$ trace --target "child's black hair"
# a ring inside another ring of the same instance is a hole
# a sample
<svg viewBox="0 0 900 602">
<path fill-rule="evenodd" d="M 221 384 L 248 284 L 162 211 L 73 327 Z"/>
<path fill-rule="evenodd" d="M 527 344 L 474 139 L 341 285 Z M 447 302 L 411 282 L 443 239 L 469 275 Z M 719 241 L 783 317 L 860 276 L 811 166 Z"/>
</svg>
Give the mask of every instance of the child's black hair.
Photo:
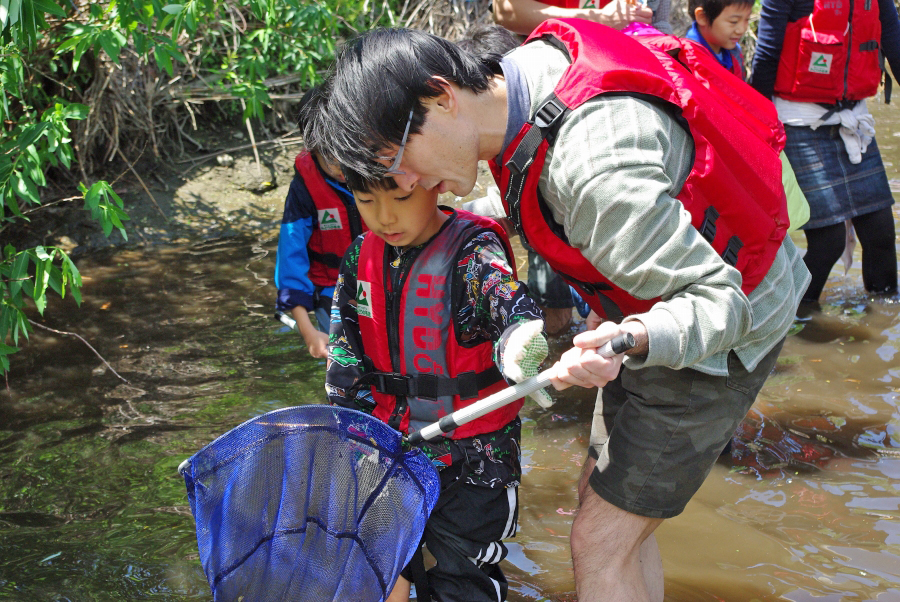
<svg viewBox="0 0 900 602">
<path fill-rule="evenodd" d="M 490 57 L 491 62 L 498 62 L 503 55 L 521 45 L 522 41 L 516 34 L 498 25 L 486 23 L 476 23 L 466 33 L 466 38 L 456 43 L 460 48 L 473 55 L 482 59 Z"/>
<path fill-rule="evenodd" d="M 368 193 L 375 190 L 382 191 L 392 190 L 398 187 L 393 177 L 387 176 L 376 179 L 369 179 L 351 170 L 344 169 L 345 183 L 348 189 L 354 193 L 359 192 Z"/>
<path fill-rule="evenodd" d="M 702 8 L 708 20 L 710 27 L 713 22 L 722 12 L 727 6 L 736 5 L 749 6 L 753 6 L 755 0 L 689 0 L 688 5 L 688 11 L 692 19 L 696 22 L 696 17 L 695 12 L 698 7 Z"/>
</svg>

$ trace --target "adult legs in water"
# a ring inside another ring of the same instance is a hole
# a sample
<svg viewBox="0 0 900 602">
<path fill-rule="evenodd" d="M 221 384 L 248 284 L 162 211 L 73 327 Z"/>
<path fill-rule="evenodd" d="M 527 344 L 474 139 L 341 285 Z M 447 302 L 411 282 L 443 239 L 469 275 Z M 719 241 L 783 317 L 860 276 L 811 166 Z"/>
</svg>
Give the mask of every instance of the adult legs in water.
<svg viewBox="0 0 900 602">
<path fill-rule="evenodd" d="M 897 291 L 897 260 L 895 244 L 895 228 L 893 215 L 890 206 L 876 211 L 858 216 L 851 219 L 862 249 L 863 281 L 866 291 L 875 294 L 891 294 Z M 846 234 L 844 222 L 833 225 L 804 231 L 807 239 L 807 251 L 804 257 L 804 261 L 812 276 L 812 280 L 803 298 L 803 302 L 814 302 L 818 301 L 832 268 L 843 252 Z"/>
<path fill-rule="evenodd" d="M 587 483 L 596 461 L 588 457 L 579 484 L 579 510 L 572 527 L 571 546 L 579 602 L 598 602 L 602 600 L 614 600 L 624 602 L 662 602 L 664 589 L 663 572 L 660 554 L 653 531 L 662 523 L 662 519 L 647 518 L 624 511 L 602 499 Z"/>
<path fill-rule="evenodd" d="M 874 212 L 858 216 L 852 219 L 862 250 L 862 264 L 863 282 L 867 292 L 875 294 L 892 294 L 896 292 L 898 287 L 897 255 L 895 239 L 895 223 L 890 206 Z"/>
</svg>

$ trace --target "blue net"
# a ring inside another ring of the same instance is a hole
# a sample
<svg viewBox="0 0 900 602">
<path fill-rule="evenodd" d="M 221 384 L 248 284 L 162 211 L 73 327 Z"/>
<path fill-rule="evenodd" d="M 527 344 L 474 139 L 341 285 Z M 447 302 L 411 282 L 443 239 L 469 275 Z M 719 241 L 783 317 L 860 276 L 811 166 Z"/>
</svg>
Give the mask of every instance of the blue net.
<svg viewBox="0 0 900 602">
<path fill-rule="evenodd" d="M 400 434 L 371 416 L 352 410 L 319 405 L 288 408 L 270 412 L 236 427 L 191 457 L 183 471 L 196 527 L 200 559 L 215 600 L 275 601 L 294 600 L 315 601 L 352 600 L 356 602 L 378 601 L 387 597 L 399 573 L 413 555 L 440 491 L 438 475 L 427 457 L 418 449 L 403 451 Z"/>
</svg>

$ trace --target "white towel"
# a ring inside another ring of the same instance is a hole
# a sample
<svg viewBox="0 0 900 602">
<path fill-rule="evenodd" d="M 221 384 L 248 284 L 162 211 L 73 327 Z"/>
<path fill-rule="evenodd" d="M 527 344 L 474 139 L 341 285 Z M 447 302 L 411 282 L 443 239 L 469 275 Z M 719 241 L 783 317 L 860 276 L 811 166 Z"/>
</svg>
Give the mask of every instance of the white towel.
<svg viewBox="0 0 900 602">
<path fill-rule="evenodd" d="M 775 96 L 774 101 L 780 120 L 786 125 L 809 127 L 814 130 L 823 125 L 840 125 L 840 134 L 851 163 L 856 164 L 860 163 L 862 159 L 861 154 L 865 153 L 875 134 L 875 123 L 874 118 L 868 111 L 865 100 L 859 101 L 854 107 L 836 112 L 823 121 L 822 117 L 830 110 L 814 103 L 794 102 Z"/>
</svg>

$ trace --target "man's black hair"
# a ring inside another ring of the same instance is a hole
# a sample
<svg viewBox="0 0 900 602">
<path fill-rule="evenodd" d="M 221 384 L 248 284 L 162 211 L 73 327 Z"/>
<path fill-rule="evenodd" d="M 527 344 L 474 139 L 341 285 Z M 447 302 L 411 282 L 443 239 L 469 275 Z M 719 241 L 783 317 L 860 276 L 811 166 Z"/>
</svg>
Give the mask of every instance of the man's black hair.
<svg viewBox="0 0 900 602">
<path fill-rule="evenodd" d="M 318 87 L 314 86 L 309 89 L 302 97 L 299 103 L 298 114 L 298 126 L 301 131 L 305 129 L 306 125 L 306 120 L 307 108 L 314 103 L 316 97 L 320 91 Z"/>
<path fill-rule="evenodd" d="M 722 12 L 728 6 L 734 5 L 751 6 L 754 4 L 754 0 L 689 0 L 688 9 L 691 18 L 696 21 L 695 11 L 698 7 L 702 8 L 708 20 L 710 27 L 713 22 Z"/>
<path fill-rule="evenodd" d="M 345 170 L 370 180 L 380 179 L 387 169 L 374 160 L 389 149 L 400 145 L 411 108 L 414 112 L 409 131 L 410 136 L 420 133 L 425 117 L 425 110 L 421 100 L 439 96 L 443 90 L 433 78 L 437 76 L 476 93 L 487 91 L 492 76 L 499 73 L 499 63 L 490 59 L 480 60 L 449 41 L 419 30 L 378 28 L 367 32 L 349 41 L 340 48 L 334 63 L 321 86 L 321 91 L 304 109 L 304 136 L 308 148 L 312 148 L 342 165 Z"/>
</svg>

